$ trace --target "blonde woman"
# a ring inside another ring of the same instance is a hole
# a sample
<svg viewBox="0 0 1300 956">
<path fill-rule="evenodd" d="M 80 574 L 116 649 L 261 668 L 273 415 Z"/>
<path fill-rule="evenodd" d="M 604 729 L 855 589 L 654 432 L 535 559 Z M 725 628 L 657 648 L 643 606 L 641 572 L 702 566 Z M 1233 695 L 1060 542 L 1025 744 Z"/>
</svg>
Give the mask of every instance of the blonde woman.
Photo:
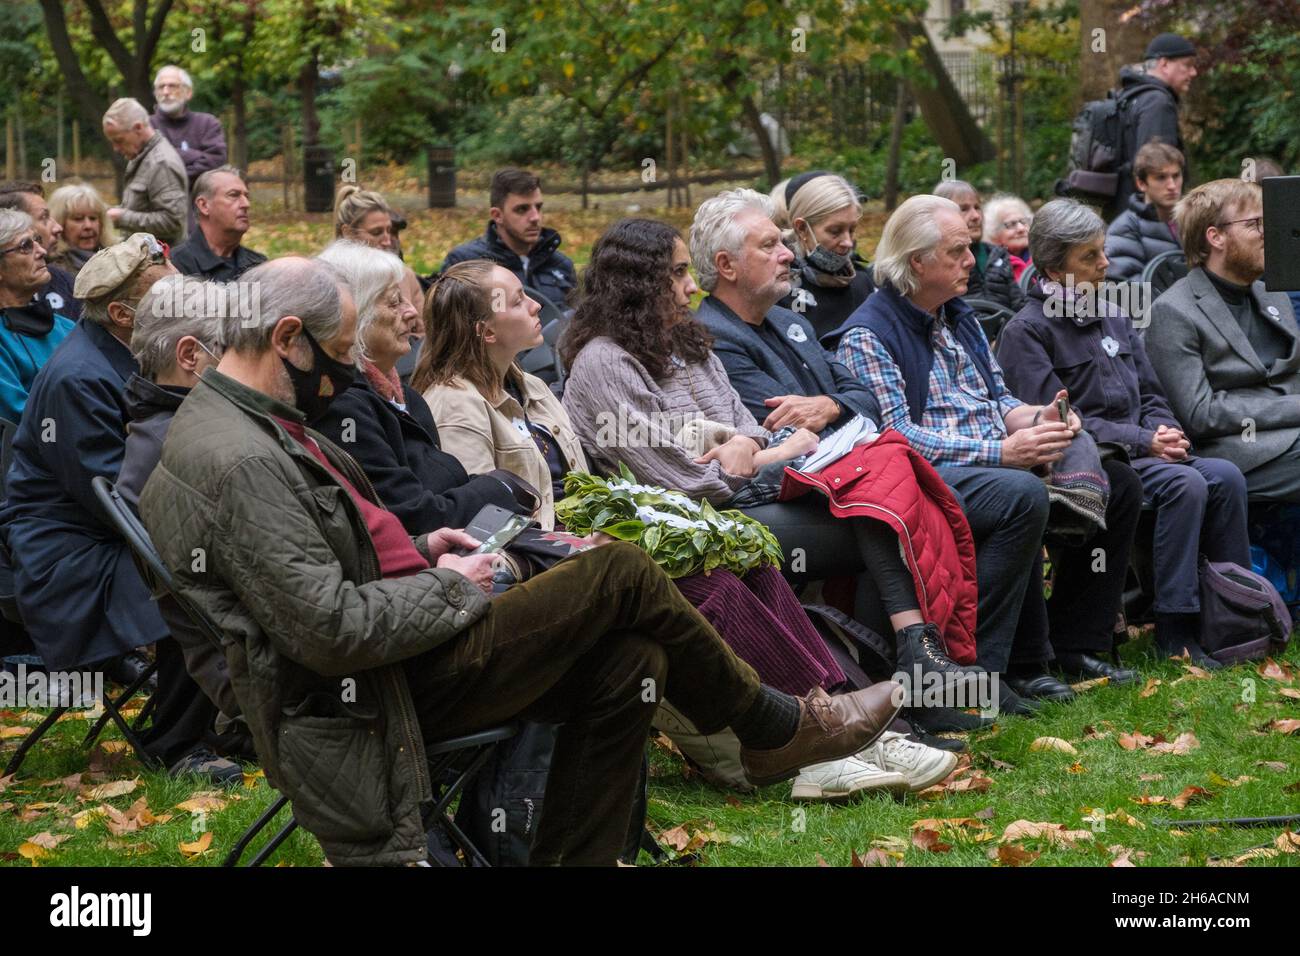
<svg viewBox="0 0 1300 956">
<path fill-rule="evenodd" d="M 54 191 L 49 200 L 50 215 L 62 228 L 62 245 L 59 252 L 48 260 L 75 275 L 90 257 L 104 247 L 115 244 L 118 240 L 113 224 L 106 215 L 107 204 L 90 183 L 76 183 L 63 186 Z"/>
<path fill-rule="evenodd" d="M 335 237 L 355 241 L 397 255 L 396 234 L 393 228 L 391 209 L 381 194 L 371 190 L 364 190 L 356 185 L 346 185 L 336 194 L 335 213 Z M 403 265 L 402 291 L 419 313 L 423 313 L 424 295 L 418 279 L 409 266 Z"/>
<path fill-rule="evenodd" d="M 842 177 L 825 171 L 815 171 L 791 178 L 782 189 L 782 203 L 789 226 L 782 236 L 796 258 L 791 270 L 799 279 L 796 287 L 780 304 L 801 314 L 811 323 L 819 339 L 836 330 L 875 289 L 867 264 L 856 254 L 855 235 L 862 212 L 856 189 Z"/>
</svg>

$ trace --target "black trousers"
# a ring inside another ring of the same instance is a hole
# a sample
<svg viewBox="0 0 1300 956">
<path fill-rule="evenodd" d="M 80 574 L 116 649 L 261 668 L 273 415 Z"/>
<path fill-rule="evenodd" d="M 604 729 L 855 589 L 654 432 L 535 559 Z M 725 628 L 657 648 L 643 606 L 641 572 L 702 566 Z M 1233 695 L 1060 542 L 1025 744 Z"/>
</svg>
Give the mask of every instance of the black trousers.
<svg viewBox="0 0 1300 956">
<path fill-rule="evenodd" d="M 155 653 L 158 664 L 156 702 L 151 726 L 141 735 L 147 754 L 169 766 L 199 746 L 216 747 L 216 738 L 212 728 L 219 711 L 188 674 L 180 647 L 174 639 L 166 638 L 155 643 Z"/>
</svg>

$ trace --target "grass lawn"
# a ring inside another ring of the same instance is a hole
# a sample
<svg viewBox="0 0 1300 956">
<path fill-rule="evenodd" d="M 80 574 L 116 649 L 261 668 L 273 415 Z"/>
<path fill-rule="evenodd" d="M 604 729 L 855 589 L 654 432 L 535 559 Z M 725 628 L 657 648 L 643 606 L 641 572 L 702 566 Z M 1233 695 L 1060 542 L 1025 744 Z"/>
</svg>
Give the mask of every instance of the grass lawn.
<svg viewBox="0 0 1300 956">
<path fill-rule="evenodd" d="M 1293 866 L 1300 864 L 1300 836 L 1292 842 L 1281 827 L 1174 829 L 1157 826 L 1155 820 L 1300 813 L 1300 734 L 1279 721 L 1300 719 L 1300 652 L 1294 643 L 1273 669 L 1253 664 L 1198 678 L 1179 662 L 1141 659 L 1145 684 L 1128 688 L 1094 687 L 1070 705 L 1052 705 L 1035 719 L 1001 717 L 991 729 L 969 735 L 970 767 L 961 766 L 944 788 L 900 800 L 874 796 L 849 805 L 794 804 L 785 783 L 746 797 L 725 793 L 704 782 L 664 746 L 653 746 L 648 825 L 680 861 L 713 866 L 847 866 L 856 855 L 874 864 L 965 866 L 1008 865 L 1231 865 L 1254 847 L 1270 848 L 1234 865 Z M 249 775 L 244 786 L 221 794 L 141 768 L 114 731 L 90 754 L 79 745 L 86 721 L 69 718 L 31 752 L 17 779 L 0 783 L 0 864 L 12 866 L 216 866 L 239 835 L 276 796 L 263 778 Z M 276 854 L 274 862 L 299 866 L 320 865 L 323 856 L 312 838 L 299 830 Z M 1064 826 L 1059 833 L 1001 840 L 1008 826 L 1019 820 Z M 40 718 L 37 712 L 0 711 L 0 728 L 29 726 Z M 1078 753 L 1030 748 L 1038 737 L 1067 740 Z M 1161 802 L 1136 802 L 1183 795 L 1190 801 L 1182 810 Z M 1149 639 L 1125 646 L 1126 655 L 1137 661 Z M 18 731 L 2 730 L 5 760 Z M 1188 752 L 1159 753 L 1161 737 L 1174 749 Z"/>
</svg>

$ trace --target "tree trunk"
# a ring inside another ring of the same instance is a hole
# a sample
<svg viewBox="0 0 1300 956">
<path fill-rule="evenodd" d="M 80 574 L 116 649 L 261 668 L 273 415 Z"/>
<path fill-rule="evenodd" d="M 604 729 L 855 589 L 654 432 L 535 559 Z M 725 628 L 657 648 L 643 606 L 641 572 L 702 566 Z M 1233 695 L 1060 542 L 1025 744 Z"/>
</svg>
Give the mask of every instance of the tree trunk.
<svg viewBox="0 0 1300 956">
<path fill-rule="evenodd" d="M 923 71 L 935 79 L 933 86 L 910 83 L 911 92 L 931 133 L 946 156 L 955 160 L 960 168 L 993 158 L 995 151 L 993 144 L 975 120 L 947 72 L 923 22 L 918 19 L 900 19 L 896 25 L 902 48 L 911 47 L 914 43 L 921 58 Z"/>
<path fill-rule="evenodd" d="M 1118 72 L 1123 65 L 1140 62 L 1149 38 L 1135 23 L 1120 24 L 1120 16 L 1133 5 L 1130 0 L 1079 0 L 1080 36 L 1079 103 L 1104 97 L 1107 91 L 1118 85 Z M 1105 51 L 1096 49 L 1104 41 Z"/>
<path fill-rule="evenodd" d="M 896 207 L 899 190 L 899 171 L 901 156 L 901 142 L 908 100 L 908 86 L 900 79 L 897 83 L 896 100 L 889 143 L 883 198 L 886 210 L 891 211 Z"/>
<path fill-rule="evenodd" d="M 745 118 L 756 137 L 760 148 L 766 176 L 771 186 L 775 186 L 782 178 L 780 157 L 761 120 L 761 114 L 751 95 L 745 95 L 742 99 L 742 107 Z"/>
<path fill-rule="evenodd" d="M 72 47 L 62 3 L 57 0 L 40 0 L 46 31 L 60 71 L 76 112 L 87 125 L 98 130 L 109 102 L 94 89 L 81 69 L 79 60 Z"/>
<path fill-rule="evenodd" d="M 316 109 L 316 92 L 318 76 L 318 53 L 314 49 L 300 70 L 298 84 L 302 102 L 302 144 L 304 148 L 317 145 L 319 138 L 319 120 Z"/>
</svg>

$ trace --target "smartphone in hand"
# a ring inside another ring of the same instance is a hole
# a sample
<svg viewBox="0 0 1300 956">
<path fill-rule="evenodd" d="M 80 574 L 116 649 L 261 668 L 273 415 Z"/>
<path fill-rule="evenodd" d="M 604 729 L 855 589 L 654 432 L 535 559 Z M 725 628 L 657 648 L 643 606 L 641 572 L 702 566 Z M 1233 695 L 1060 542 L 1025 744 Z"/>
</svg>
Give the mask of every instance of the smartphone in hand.
<svg viewBox="0 0 1300 956">
<path fill-rule="evenodd" d="M 462 554 L 475 554 L 494 553 L 503 549 L 533 522 L 526 516 L 519 515 L 495 505 L 485 505 L 466 528 L 465 532 L 481 542 L 479 547 L 471 551 L 463 551 Z"/>
</svg>

